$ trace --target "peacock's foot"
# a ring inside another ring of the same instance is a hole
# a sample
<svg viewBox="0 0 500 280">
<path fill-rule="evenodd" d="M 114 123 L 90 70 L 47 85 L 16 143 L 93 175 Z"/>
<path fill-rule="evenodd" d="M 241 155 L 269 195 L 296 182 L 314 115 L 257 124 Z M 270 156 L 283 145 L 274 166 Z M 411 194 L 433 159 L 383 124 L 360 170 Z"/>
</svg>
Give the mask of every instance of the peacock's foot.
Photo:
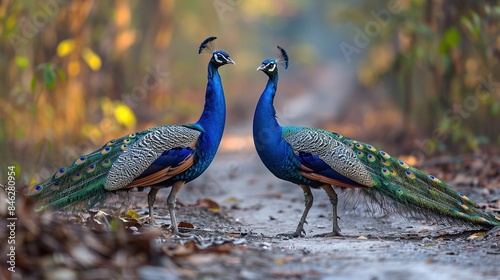
<svg viewBox="0 0 500 280">
<path fill-rule="evenodd" d="M 194 239 L 196 236 L 192 234 L 186 233 L 177 232 L 173 232 L 172 238 L 181 238 Z"/>
<path fill-rule="evenodd" d="M 156 224 L 154 218 L 150 216 L 149 225 L 150 228 L 154 227 Z"/>
<path fill-rule="evenodd" d="M 314 235 L 313 237 L 343 237 L 343 235 L 338 231 L 332 231 L 334 232 L 323 233 Z"/>
<path fill-rule="evenodd" d="M 172 236 L 172 237 L 183 238 L 194 238 L 195 235 L 190 233 L 190 229 L 183 228 L 182 230 L 185 231 L 189 231 L 185 233 L 179 231 L 179 227 L 177 226 L 171 226 L 170 229 L 173 235 Z"/>
<path fill-rule="evenodd" d="M 172 229 L 171 227 L 172 237 L 183 238 L 193 238 L 195 235 L 188 233 L 184 233 L 180 232 L 178 228 L 177 227 L 173 227 Z"/>
</svg>

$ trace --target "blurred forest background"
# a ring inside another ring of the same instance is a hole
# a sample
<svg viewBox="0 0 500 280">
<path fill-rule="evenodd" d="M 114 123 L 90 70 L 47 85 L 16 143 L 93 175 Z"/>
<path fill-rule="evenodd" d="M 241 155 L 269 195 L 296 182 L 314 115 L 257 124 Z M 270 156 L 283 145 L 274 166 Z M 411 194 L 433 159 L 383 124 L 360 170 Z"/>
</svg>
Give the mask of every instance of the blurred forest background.
<svg viewBox="0 0 500 280">
<path fill-rule="evenodd" d="M 0 7 L 0 160 L 0 182 L 4 181 L 7 165 L 16 165 L 23 183 L 31 183 L 49 175 L 58 167 L 68 164 L 78 156 L 92 151 L 111 139 L 152 126 L 196 121 L 203 107 L 208 54 L 197 55 L 199 43 L 209 36 L 218 36 L 216 47 L 227 51 L 238 65 L 222 67 L 220 71 L 225 89 L 228 109 L 227 124 L 222 150 L 254 149 L 250 140 L 253 111 L 267 80 L 262 73 L 254 71 L 264 58 L 276 56 L 276 44 L 285 47 L 291 56 L 289 70 L 280 69 L 281 79 L 276 102 L 279 120 L 283 124 L 319 126 L 379 146 L 392 153 L 412 156 L 417 161 L 442 154 L 479 152 L 498 153 L 500 141 L 500 1 L 451 0 L 323 1 L 278 0 L 274 1 L 242 0 L 176 1 L 172 0 L 138 1 L 2 0 Z"/>
</svg>

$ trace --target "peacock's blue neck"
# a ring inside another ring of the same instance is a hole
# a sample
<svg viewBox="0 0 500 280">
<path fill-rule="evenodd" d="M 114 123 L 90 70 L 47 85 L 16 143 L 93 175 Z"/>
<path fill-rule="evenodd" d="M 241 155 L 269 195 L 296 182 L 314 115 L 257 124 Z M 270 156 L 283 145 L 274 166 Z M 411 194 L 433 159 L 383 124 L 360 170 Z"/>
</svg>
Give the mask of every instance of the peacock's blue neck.
<svg viewBox="0 0 500 280">
<path fill-rule="evenodd" d="M 264 90 L 258 102 L 254 116 L 253 127 L 253 136 L 257 151 L 261 157 L 270 154 L 273 149 L 276 149 L 281 139 L 281 134 L 282 128 L 278 123 L 276 117 L 276 112 L 273 105 L 274 98 L 277 89 L 278 75 L 270 77 Z"/>
<path fill-rule="evenodd" d="M 277 78 L 275 79 L 269 79 L 266 85 L 265 89 L 260 98 L 258 102 L 254 116 L 254 136 L 256 136 L 255 133 L 264 129 L 270 129 L 274 130 L 279 129 L 279 125 L 276 119 L 276 112 L 273 103 L 277 88 Z"/>
<path fill-rule="evenodd" d="M 197 123 L 205 130 L 203 138 L 209 142 L 204 145 L 209 145 L 214 154 L 218 147 L 223 133 L 225 122 L 226 111 L 224 94 L 221 80 L 217 68 L 213 65 L 209 63 L 208 70 L 208 80 L 206 90 L 204 110 L 200 118 Z"/>
</svg>

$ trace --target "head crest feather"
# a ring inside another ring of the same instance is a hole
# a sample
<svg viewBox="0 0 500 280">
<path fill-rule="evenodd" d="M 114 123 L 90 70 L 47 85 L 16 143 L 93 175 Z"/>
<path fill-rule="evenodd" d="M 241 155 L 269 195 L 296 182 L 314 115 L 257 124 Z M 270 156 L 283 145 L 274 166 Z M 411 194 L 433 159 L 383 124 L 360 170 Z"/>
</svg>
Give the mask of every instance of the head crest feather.
<svg viewBox="0 0 500 280">
<path fill-rule="evenodd" d="M 200 54 L 205 50 L 210 51 L 208 52 L 213 52 L 214 50 L 214 45 L 213 41 L 218 38 L 213 36 L 211 37 L 209 37 L 203 41 L 200 45 L 198 53 Z"/>
<path fill-rule="evenodd" d="M 284 49 L 279 46 L 276 47 L 279 49 L 280 53 L 279 57 L 276 60 L 278 64 L 283 65 L 285 69 L 287 69 L 289 64 L 289 58 L 287 53 L 285 49 Z"/>
</svg>

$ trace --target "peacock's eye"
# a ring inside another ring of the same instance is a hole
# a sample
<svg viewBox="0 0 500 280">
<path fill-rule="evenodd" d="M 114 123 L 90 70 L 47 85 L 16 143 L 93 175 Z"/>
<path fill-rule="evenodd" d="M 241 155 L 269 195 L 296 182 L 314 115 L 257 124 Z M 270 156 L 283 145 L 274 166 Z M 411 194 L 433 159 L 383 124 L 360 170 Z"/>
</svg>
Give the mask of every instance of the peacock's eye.
<svg viewBox="0 0 500 280">
<path fill-rule="evenodd" d="M 217 54 L 217 53 L 213 55 L 216 62 L 221 63 L 222 63 L 224 62 L 220 59 L 219 54 Z"/>
</svg>

